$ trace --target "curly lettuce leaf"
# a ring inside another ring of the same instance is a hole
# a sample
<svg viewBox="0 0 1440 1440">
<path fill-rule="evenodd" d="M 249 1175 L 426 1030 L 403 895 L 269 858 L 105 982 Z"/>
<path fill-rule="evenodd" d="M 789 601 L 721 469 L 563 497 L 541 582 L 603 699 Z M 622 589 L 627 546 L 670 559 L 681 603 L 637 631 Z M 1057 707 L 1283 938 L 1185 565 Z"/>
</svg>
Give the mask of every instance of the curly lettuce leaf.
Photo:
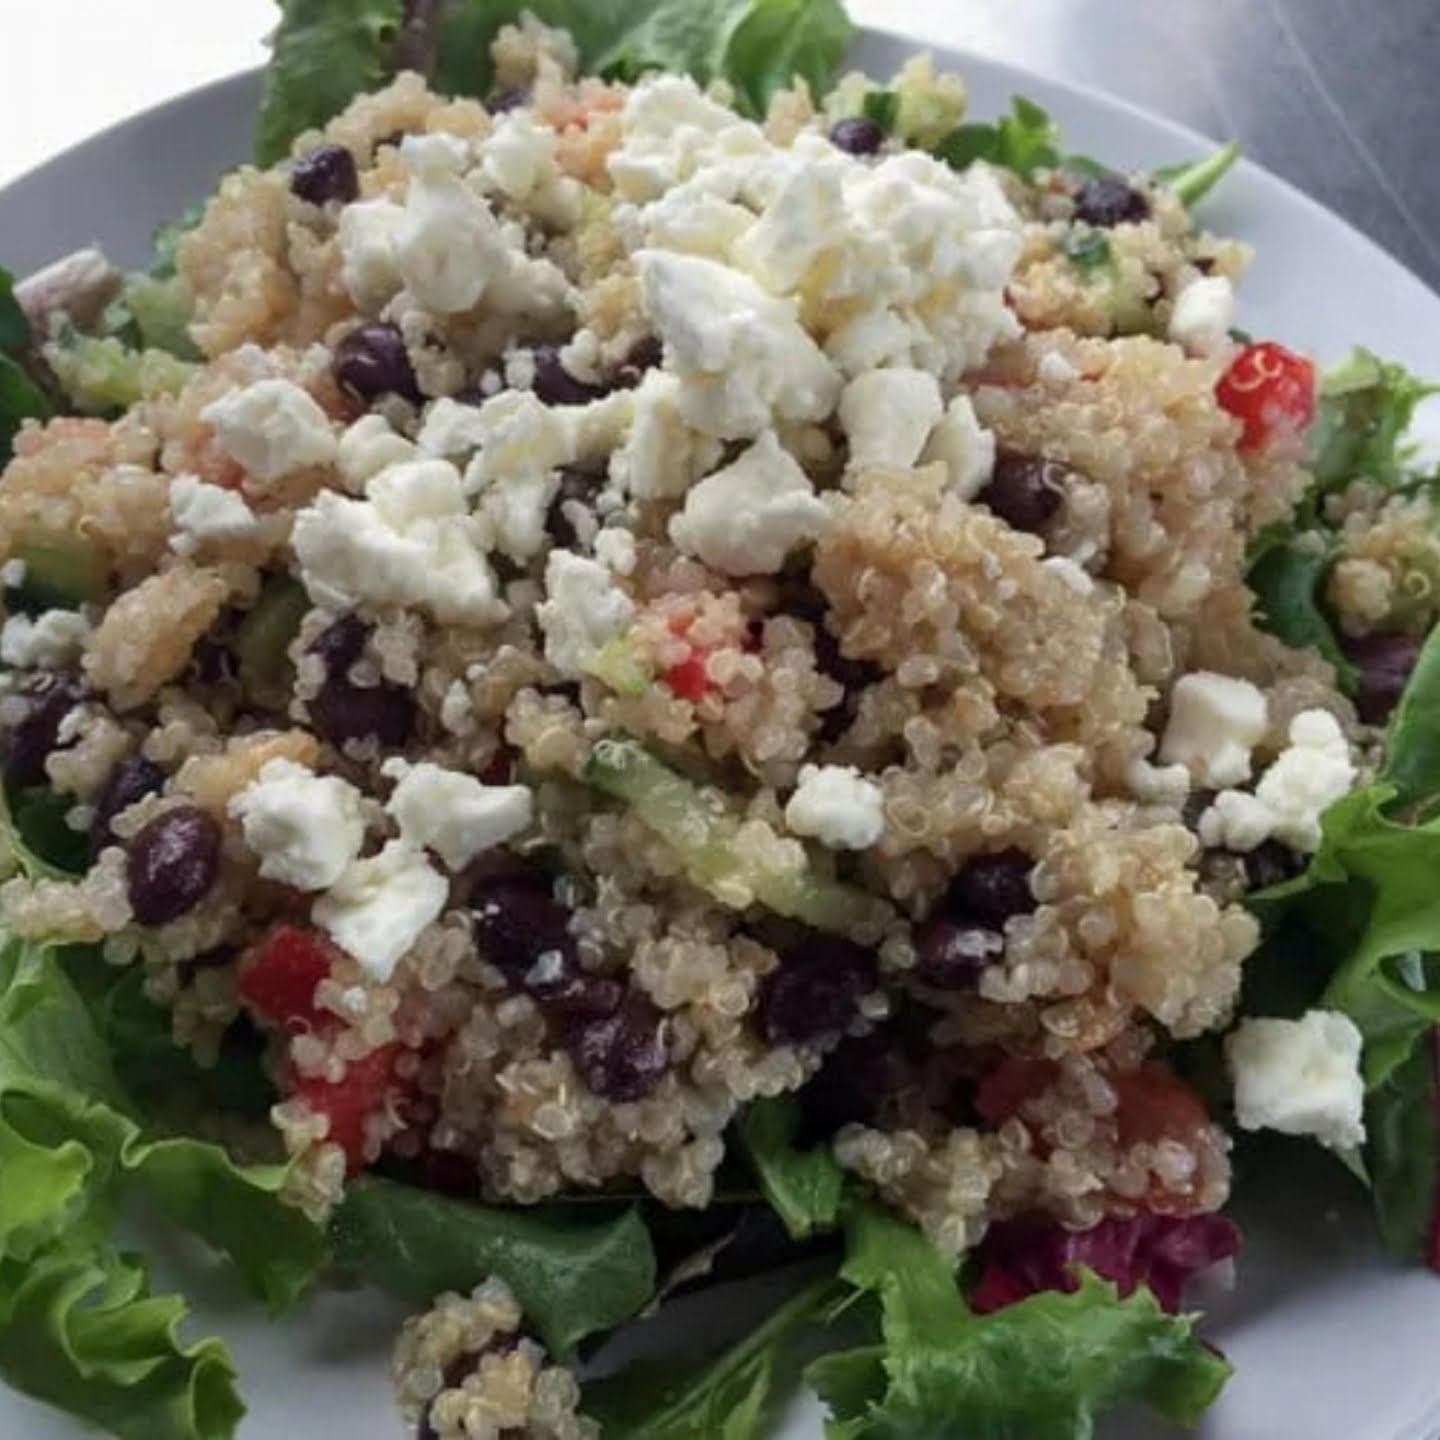
<svg viewBox="0 0 1440 1440">
<path fill-rule="evenodd" d="M 1365 348 L 1356 348 L 1346 360 L 1322 376 L 1316 417 L 1310 433 L 1311 468 L 1318 485 L 1325 490 L 1341 488 L 1361 476 L 1389 490 L 1401 488 L 1412 479 L 1416 447 L 1407 437 L 1418 407 L 1427 397 L 1440 393 L 1440 387 L 1415 375 L 1397 363 L 1384 361 Z"/>
<path fill-rule="evenodd" d="M 637 1210 L 630 1208 L 611 1218 L 581 1217 L 574 1212 L 515 1211 L 474 1204 L 376 1178 L 364 1178 L 351 1187 L 331 1225 L 331 1242 L 336 1263 L 356 1276 L 406 1300 L 427 1305 L 443 1290 L 468 1290 L 494 1274 L 507 1282 L 547 1346 L 556 1353 L 568 1353 L 583 1337 L 612 1329 L 637 1314 L 654 1292 L 656 1265 L 650 1238 Z"/>
<path fill-rule="evenodd" d="M 1317 545 L 1302 538 L 1278 538 L 1251 555 L 1245 581 L 1257 598 L 1257 619 L 1264 629 L 1291 646 L 1315 649 L 1334 666 L 1339 685 L 1348 692 L 1354 689 L 1355 669 L 1342 650 L 1337 633 L 1323 605 L 1324 582 L 1333 557 L 1329 547 L 1321 540 Z"/>
<path fill-rule="evenodd" d="M 827 1276 L 817 1281 L 782 1305 L 747 1337 L 712 1358 L 686 1365 L 669 1361 L 634 1364 L 612 1377 L 585 1386 L 583 1411 L 598 1420 L 608 1440 L 766 1440 L 775 1401 L 793 1379 L 790 1348 L 799 1330 L 820 1318 L 839 1292 L 835 1279 Z"/>
<path fill-rule="evenodd" d="M 1160 168 L 1153 172 L 1154 178 L 1167 184 L 1187 209 L 1192 209 L 1214 189 L 1240 157 L 1241 147 L 1239 141 L 1232 141 L 1213 153 L 1198 160 Z"/>
<path fill-rule="evenodd" d="M 396 68 L 420 66 L 438 91 L 483 98 L 494 81 L 490 45 L 503 26 L 518 22 L 527 11 L 546 23 L 571 32 L 585 72 L 628 81 L 652 71 L 688 73 L 703 85 L 720 78 L 731 83 L 740 107 L 762 115 L 773 94 L 801 77 L 819 95 L 833 84 L 853 30 L 840 0 L 621 0 L 601 6 L 578 0 L 442 0 L 424 6 L 385 0 L 281 0 L 282 19 L 273 39 L 273 58 L 266 77 L 257 150 L 262 165 L 283 159 L 297 134 L 324 124 L 354 97 L 381 84 Z"/>
<path fill-rule="evenodd" d="M 793 1095 L 755 1101 L 743 1112 L 737 1127 L 744 1150 L 766 1198 L 794 1240 L 804 1239 L 817 1231 L 832 1229 L 838 1223 L 845 1186 L 845 1175 L 826 1145 L 805 1151 L 794 1143 L 799 1123 L 798 1103 Z"/>
<path fill-rule="evenodd" d="M 879 1301 L 878 1341 L 817 1360 L 806 1372 L 834 1417 L 826 1430 L 833 1440 L 894 1440 L 919 1435 L 963 1433 L 967 1440 L 1090 1440 L 1097 1413 L 1120 1403 L 1141 1402 L 1176 1424 L 1194 1424 L 1229 1378 L 1228 1364 L 1194 1337 L 1191 1317 L 1166 1315 L 1149 1291 L 1141 1289 L 1122 1301 L 1113 1286 L 1082 1270 L 1074 1293 L 1041 1293 L 982 1318 L 967 1308 L 948 1264 L 919 1232 L 874 1205 L 860 1205 L 848 1219 L 849 1253 L 841 1274 L 855 1288 Z"/>
<path fill-rule="evenodd" d="M 17 1388 L 130 1440 L 229 1440 L 241 1411 L 228 1361 L 218 1341 L 184 1348 L 174 1338 L 184 1301 L 150 1295 L 141 1260 L 115 1257 L 109 1238 L 116 1213 L 128 1200 L 164 1216 L 229 1258 L 250 1290 L 275 1310 L 288 1305 L 308 1286 L 326 1255 L 323 1232 L 279 1200 L 284 1166 L 238 1166 L 220 1147 L 183 1137 L 155 1138 L 144 1133 L 139 1112 L 120 1084 L 105 1040 L 68 972 L 65 953 L 8 937 L 0 945 L 0 1339 L 0 1376 Z"/>
<path fill-rule="evenodd" d="M 934 149 L 936 156 L 960 171 L 979 159 L 1011 171 L 1028 180 L 1037 169 L 1058 167 L 1061 162 L 1058 128 L 1044 109 L 1026 97 L 1013 96 L 1010 113 L 994 123 L 972 122 L 955 127 Z"/>
<path fill-rule="evenodd" d="M 1382 777 L 1396 788 L 1395 807 L 1401 813 L 1415 813 L 1432 808 L 1440 798 L 1440 631 L 1435 631 L 1423 647 L 1390 722 Z"/>
</svg>

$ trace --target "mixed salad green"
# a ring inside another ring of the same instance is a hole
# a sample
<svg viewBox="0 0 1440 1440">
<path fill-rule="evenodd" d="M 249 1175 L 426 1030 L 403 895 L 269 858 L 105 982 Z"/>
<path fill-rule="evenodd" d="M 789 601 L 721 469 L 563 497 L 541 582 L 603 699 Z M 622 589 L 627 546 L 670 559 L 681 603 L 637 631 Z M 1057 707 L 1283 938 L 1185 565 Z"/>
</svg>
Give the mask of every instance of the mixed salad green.
<svg viewBox="0 0 1440 1440">
<path fill-rule="evenodd" d="M 272 1103 L 256 1045 L 234 1035 L 214 1067 L 202 1068 L 171 1043 L 166 1017 L 94 949 L 46 949 L 8 939 L 0 956 L 0 1379 L 126 1440 L 227 1440 L 244 1414 L 233 1367 L 219 1339 L 183 1340 L 184 1299 L 152 1293 L 144 1260 L 124 1249 L 128 1209 L 158 1213 L 228 1259 L 258 1301 L 277 1313 L 297 1304 L 332 1269 L 420 1304 L 500 1275 L 551 1352 L 572 1357 L 675 1290 L 802 1256 L 801 1287 L 748 1336 L 689 1365 L 635 1366 L 587 1385 L 585 1408 L 614 1440 L 758 1440 L 820 1333 L 826 1351 L 802 1370 L 829 1410 L 829 1440 L 950 1435 L 1079 1440 L 1110 1405 L 1139 1400 L 1175 1423 L 1193 1423 L 1226 1383 L 1227 1362 L 1132 1274 L 1073 1273 L 1070 1291 L 1045 1290 L 988 1314 L 966 1300 L 974 1275 L 955 1273 L 919 1232 L 863 1197 L 826 1151 L 802 1148 L 793 1101 L 757 1101 L 738 1123 L 738 1163 L 701 1234 L 632 1196 L 517 1210 L 487 1207 L 387 1178 L 359 1181 L 326 1231 L 279 1202 L 283 1166 L 247 1158 L 251 1120 Z M 1332 808 L 1310 868 L 1255 899 L 1268 934 L 1247 981 L 1269 1015 L 1298 1015 L 1316 1003 L 1349 1014 L 1365 1036 L 1368 1146 L 1351 1167 L 1370 1189 L 1384 1240 L 1399 1256 L 1440 1264 L 1440 813 L 1440 641 L 1430 642 L 1395 713 L 1379 778 Z M 752 112 L 799 74 L 821 92 L 834 82 L 851 30 L 839 0 L 451 0 L 286 0 L 267 77 L 256 152 L 263 164 L 401 65 L 423 68 L 442 92 L 488 94 L 490 39 L 524 10 L 571 31 L 590 70 L 627 79 L 656 68 L 727 81 Z M 1314 432 L 1314 488 L 1293 528 L 1262 537 L 1249 571 L 1272 631 L 1290 642 L 1320 648 L 1350 684 L 1355 678 L 1326 610 L 1324 580 L 1338 544 L 1324 501 L 1359 475 L 1396 494 L 1436 485 L 1404 440 L 1427 385 L 1362 350 L 1326 380 Z M 39 369 L 8 273 L 0 270 L 0 464 L 21 421 L 65 408 L 105 412 L 183 382 L 193 355 L 172 303 L 175 237 L 189 219 L 161 236 L 152 272 L 134 277 L 108 313 L 105 337 L 59 337 Z M 902 94 L 873 86 L 857 99 L 866 117 L 960 167 L 980 158 L 1027 176 L 1040 167 L 1095 165 L 1065 154 L 1051 117 L 1022 96 L 993 124 L 914 110 Z M 663 834 L 668 814 L 690 813 L 689 783 L 639 749 L 612 743 L 597 750 L 592 783 L 637 805 Z M 43 792 L 10 793 L 0 823 L 11 870 L 61 875 L 84 867 Z M 765 897 L 771 909 L 844 931 L 862 894 L 800 872 Z M 680 850 L 696 883 L 715 884 L 738 858 L 722 835 L 689 835 Z M 1235 159 L 1234 147 L 1164 174 L 1187 205 L 1199 202 Z"/>
</svg>

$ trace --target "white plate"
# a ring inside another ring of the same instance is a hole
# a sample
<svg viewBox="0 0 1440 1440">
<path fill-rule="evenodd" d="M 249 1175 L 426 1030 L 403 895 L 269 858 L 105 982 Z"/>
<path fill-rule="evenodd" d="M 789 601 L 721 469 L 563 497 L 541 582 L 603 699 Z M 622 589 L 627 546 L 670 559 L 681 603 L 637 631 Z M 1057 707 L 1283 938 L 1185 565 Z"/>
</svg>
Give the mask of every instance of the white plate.
<svg viewBox="0 0 1440 1440">
<path fill-rule="evenodd" d="M 1236 1363 L 1236 1377 L 1200 1432 L 1208 1440 L 1434 1440 L 1440 1433 L 1440 1282 L 1424 1271 L 1400 1269 L 1380 1257 L 1373 1243 L 1365 1200 L 1334 1165 L 1295 1146 L 1241 1195 L 1238 1212 L 1247 1236 L 1239 1289 L 1214 1307 L 1206 1330 Z M 1256 261 L 1244 291 L 1240 321 L 1249 330 L 1335 360 L 1357 342 L 1440 377 L 1440 298 L 1349 226 L 1258 167 L 1242 163 L 1206 208 L 1207 223 L 1256 245 Z M 256 77 L 248 74 L 198 91 L 88 141 L 0 193 L 0 260 L 20 271 L 96 239 L 127 264 L 143 260 L 151 231 L 209 190 L 221 169 L 246 156 L 257 93 Z M 371 1295 L 322 1295 L 303 1317 L 269 1325 L 243 1306 L 225 1277 L 171 1259 L 189 1291 L 202 1297 L 198 1325 L 226 1336 L 236 1357 L 250 1414 L 240 1429 L 244 1440 L 393 1440 L 402 1433 L 392 1413 L 385 1358 L 401 1311 Z M 1125 168 L 1154 166 L 1200 154 L 1210 143 L 1181 128 L 1111 100 L 963 53 L 937 50 L 937 59 L 968 76 L 976 115 L 996 114 L 1020 91 L 1048 106 L 1064 128 L 1067 146 Z M 76 1426 L 0 1391 L 0 1436 L 37 1440 L 77 1440 Z M 874 73 L 888 75 L 914 46 L 900 38 L 867 31 L 856 45 L 855 62 Z M 814 1440 L 821 1434 L 817 1410 L 800 1405 L 782 1440 Z M 1101 1428 L 1103 1435 L 1134 1440 L 1161 1433 L 1146 1421 L 1126 1418 Z M 703 1346 L 710 1326 L 687 1326 Z"/>
</svg>

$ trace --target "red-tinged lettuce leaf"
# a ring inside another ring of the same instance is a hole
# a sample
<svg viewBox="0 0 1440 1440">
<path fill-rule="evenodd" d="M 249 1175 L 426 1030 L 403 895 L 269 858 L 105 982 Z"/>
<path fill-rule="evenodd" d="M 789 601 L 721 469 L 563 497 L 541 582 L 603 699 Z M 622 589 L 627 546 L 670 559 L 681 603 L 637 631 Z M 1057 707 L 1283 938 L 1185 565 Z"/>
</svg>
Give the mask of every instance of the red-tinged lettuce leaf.
<svg viewBox="0 0 1440 1440">
<path fill-rule="evenodd" d="M 918 1231 L 871 1205 L 854 1209 L 848 1224 L 849 1255 L 841 1274 L 855 1288 L 879 1299 L 879 1343 L 825 1357 L 806 1371 L 834 1417 L 826 1432 L 835 1440 L 907 1440 L 923 1435 L 963 1435 L 969 1440 L 1090 1440 L 1097 1414 L 1118 1404 L 1138 1401 L 1177 1424 L 1194 1424 L 1229 1378 L 1229 1365 L 1194 1336 L 1192 1318 L 1167 1315 L 1144 1288 L 1122 1300 L 1114 1287 L 1083 1271 L 1072 1294 L 1040 1293 L 988 1316 L 979 1316 L 964 1302 L 949 1265 Z"/>
</svg>

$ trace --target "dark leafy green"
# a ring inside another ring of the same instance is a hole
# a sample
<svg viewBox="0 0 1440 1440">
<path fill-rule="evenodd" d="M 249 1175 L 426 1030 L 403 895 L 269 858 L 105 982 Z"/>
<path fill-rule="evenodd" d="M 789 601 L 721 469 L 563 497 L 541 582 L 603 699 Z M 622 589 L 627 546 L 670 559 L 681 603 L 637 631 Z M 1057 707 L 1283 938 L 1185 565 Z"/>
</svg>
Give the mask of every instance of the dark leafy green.
<svg viewBox="0 0 1440 1440">
<path fill-rule="evenodd" d="M 1112 266 L 1113 256 L 1109 237 L 1101 229 L 1071 230 L 1061 243 L 1061 250 L 1081 274 L 1090 274 Z"/>
<path fill-rule="evenodd" d="M 1333 557 L 1323 536 L 1280 537 L 1251 557 L 1247 573 L 1247 585 L 1257 594 L 1258 618 L 1265 629 L 1292 646 L 1315 649 L 1334 665 L 1340 685 L 1348 691 L 1354 687 L 1355 669 L 1344 654 L 1331 621 L 1323 606 L 1323 586 Z"/>
<path fill-rule="evenodd" d="M 879 1300 L 879 1331 L 876 1343 L 824 1357 L 806 1371 L 834 1416 L 826 1432 L 834 1440 L 909 1440 L 922 1435 L 964 1435 L 969 1440 L 1089 1440 L 1097 1413 L 1120 1403 L 1142 1402 L 1175 1424 L 1194 1424 L 1228 1379 L 1229 1365 L 1195 1338 L 1191 1318 L 1167 1316 L 1146 1289 L 1120 1300 L 1114 1287 L 1083 1271 L 1074 1294 L 1042 1293 L 987 1316 L 976 1316 L 965 1304 L 949 1266 L 922 1235 L 887 1212 L 869 1204 L 856 1206 L 848 1221 L 849 1255 L 841 1274 L 853 1287 Z"/>
<path fill-rule="evenodd" d="M 826 1146 L 805 1150 L 794 1144 L 799 1121 L 798 1101 L 791 1095 L 753 1102 L 742 1115 L 737 1126 L 747 1156 L 766 1197 L 794 1239 L 805 1239 L 817 1230 L 831 1229 L 838 1223 L 846 1177 Z"/>
<path fill-rule="evenodd" d="M 1383 1242 L 1394 1255 L 1412 1262 L 1423 1259 L 1433 1267 L 1440 1265 L 1440 1253 L 1437 1249 L 1437 1209 L 1440 1205 L 1440 1070 L 1436 1070 L 1440 1051 L 1440 1031 L 1432 1025 L 1400 1064 L 1367 1096 L 1365 1158 L 1379 1230 Z"/>
<path fill-rule="evenodd" d="M 866 93 L 862 102 L 862 116 L 877 125 L 886 135 L 894 133 L 899 117 L 901 101 L 898 93 L 888 89 L 873 89 Z"/>
<path fill-rule="evenodd" d="M 1238 159 L 1241 152 L 1239 141 L 1232 141 L 1210 155 L 1198 160 L 1161 168 L 1153 172 L 1155 178 L 1167 184 L 1187 208 L 1192 209 L 1211 192 Z"/>
<path fill-rule="evenodd" d="M 395 63 L 432 62 L 431 81 L 443 92 L 484 97 L 493 85 L 490 45 L 502 27 L 529 13 L 572 32 L 587 72 L 628 80 L 653 70 L 689 73 L 703 84 L 720 77 L 730 82 L 742 107 L 762 114 L 772 95 L 802 76 L 818 93 L 830 88 L 852 31 L 840 0 L 620 0 L 602 5 L 560 0 L 442 0 L 427 19 L 407 25 L 399 55 L 395 48 L 406 15 L 402 0 L 284 0 L 262 104 L 258 151 L 262 164 L 282 159 L 297 133 L 324 123 L 356 95 L 382 82 Z"/>
<path fill-rule="evenodd" d="M 13 294 L 14 276 L 0 267 L 0 467 L 4 466 L 11 456 L 13 439 L 23 421 L 32 418 L 45 419 L 51 414 L 50 402 L 44 392 L 27 373 L 22 362 L 31 344 L 29 324 Z"/>
<path fill-rule="evenodd" d="M 320 1230 L 278 1199 L 286 1169 L 280 1166 L 239 1167 L 219 1147 L 185 1138 L 152 1138 L 144 1133 L 136 1109 L 115 1074 L 108 1049 L 59 952 L 10 938 L 0 944 L 0 1322 L 0 1376 L 17 1388 L 131 1440 L 229 1440 L 242 1411 L 224 1348 L 212 1340 L 188 1347 L 175 1339 L 184 1301 L 150 1295 L 142 1261 L 116 1255 L 107 1238 L 116 1208 L 128 1198 L 169 1219 L 229 1257 L 248 1286 L 273 1309 L 290 1305 L 309 1284 L 325 1254 Z"/>
<path fill-rule="evenodd" d="M 583 1409 L 599 1421 L 607 1440 L 764 1440 L 775 1401 L 792 1377 L 788 1351 L 798 1331 L 821 1317 L 841 1288 L 827 1275 L 796 1295 L 746 1337 L 716 1357 L 687 1365 L 667 1361 L 633 1365 L 615 1376 L 586 1386 Z"/>
<path fill-rule="evenodd" d="M 504 1210 L 473 1204 L 370 1177 L 352 1186 L 331 1226 L 331 1241 L 337 1263 L 362 1279 L 403 1298 L 428 1305 L 440 1291 L 469 1289 L 491 1275 L 501 1276 L 514 1292 L 550 1350 L 566 1354 L 583 1337 L 611 1329 L 635 1315 L 651 1297 L 655 1283 L 655 1260 L 649 1237 L 637 1211 L 630 1207 L 612 1218 L 598 1219 L 566 1211 Z"/>
<path fill-rule="evenodd" d="M 16 839 L 28 856 L 26 863 L 29 868 L 44 867 L 49 874 L 75 876 L 84 872 L 88 865 L 88 836 L 70 827 L 65 818 L 73 803 L 47 787 L 32 787 L 20 791 L 11 798 L 9 806 L 9 821 Z"/>
<path fill-rule="evenodd" d="M 1396 789 L 1395 806 L 1403 814 L 1431 809 L 1440 797 L 1440 631 L 1434 631 L 1423 648 L 1390 723 L 1383 776 Z"/>
<path fill-rule="evenodd" d="M 0 354 L 18 358 L 31 344 L 29 322 L 14 296 L 14 275 L 0 266 Z"/>
<path fill-rule="evenodd" d="M 1058 128 L 1044 108 L 1022 96 L 1013 96 L 1010 113 L 994 123 L 972 122 L 957 127 L 935 147 L 935 154 L 954 168 L 962 170 L 977 160 L 983 160 L 1029 179 L 1037 169 L 1057 167 L 1061 163 Z"/>
</svg>

